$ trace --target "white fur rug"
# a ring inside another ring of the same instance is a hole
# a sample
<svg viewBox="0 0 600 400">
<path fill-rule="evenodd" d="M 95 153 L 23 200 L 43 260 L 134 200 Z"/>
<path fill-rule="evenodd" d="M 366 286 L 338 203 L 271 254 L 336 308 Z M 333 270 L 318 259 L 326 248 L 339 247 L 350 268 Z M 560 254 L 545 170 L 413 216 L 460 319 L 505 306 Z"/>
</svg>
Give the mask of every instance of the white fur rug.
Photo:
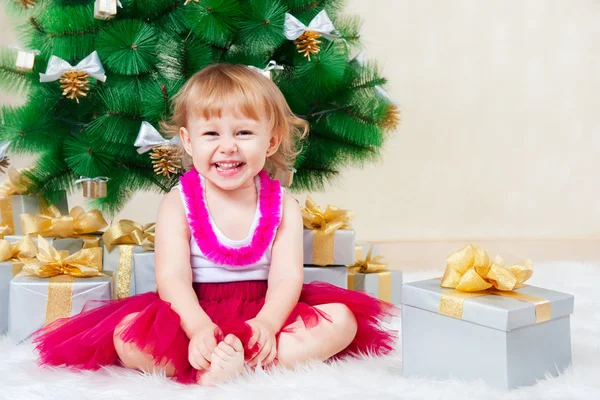
<svg viewBox="0 0 600 400">
<path fill-rule="evenodd" d="M 66 369 L 41 368 L 36 365 L 36 358 L 31 346 L 27 344 L 16 346 L 4 337 L 0 339 L 0 399 L 20 400 L 49 399 L 109 399 L 114 400 L 137 399 L 224 399 L 228 400 L 243 399 L 255 400 L 277 399 L 379 399 L 458 399 L 512 400 L 529 399 L 581 399 L 590 400 L 600 398 L 600 289 L 594 286 L 600 282 L 600 263 L 562 263 L 538 264 L 530 284 L 575 294 L 575 312 L 572 318 L 573 367 L 558 378 L 540 381 L 537 385 L 508 392 L 496 391 L 479 382 L 437 382 L 401 377 L 401 351 L 384 358 L 369 358 L 349 360 L 329 364 L 315 363 L 292 370 L 278 370 L 267 373 L 261 371 L 243 376 L 221 387 L 209 388 L 176 384 L 161 376 L 142 374 L 116 367 L 106 368 L 98 372 L 72 372 Z M 405 274 L 405 282 L 440 276 L 442 271 L 433 270 Z M 400 320 L 393 322 L 395 328 L 400 328 Z"/>
</svg>

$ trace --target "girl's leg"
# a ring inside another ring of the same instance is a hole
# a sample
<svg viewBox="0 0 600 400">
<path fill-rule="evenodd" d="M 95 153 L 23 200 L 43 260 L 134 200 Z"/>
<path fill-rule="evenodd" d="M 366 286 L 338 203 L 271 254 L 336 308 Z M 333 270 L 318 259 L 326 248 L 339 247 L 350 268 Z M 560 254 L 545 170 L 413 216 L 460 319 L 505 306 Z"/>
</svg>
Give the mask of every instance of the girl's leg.
<svg viewBox="0 0 600 400">
<path fill-rule="evenodd" d="M 113 336 L 113 341 L 118 357 L 126 368 L 136 369 L 147 372 L 156 371 L 164 371 L 167 377 L 173 376 L 175 372 L 175 368 L 169 363 L 168 364 L 156 365 L 152 355 L 141 350 L 134 343 L 126 343 L 121 339 L 120 335 L 130 321 L 140 313 L 133 313 L 126 316 L 116 327 Z"/>
<path fill-rule="evenodd" d="M 323 361 L 333 356 L 348 346 L 355 337 L 357 330 L 357 323 L 355 317 L 348 307 L 340 303 L 332 303 L 315 306 L 315 308 L 323 311 L 331 317 L 331 321 L 321 318 L 317 326 L 307 329 L 300 318 L 287 327 L 294 328 L 294 332 L 282 332 L 279 336 L 277 355 L 277 359 L 282 366 L 290 368 L 296 364 L 310 360 L 316 360 Z"/>
</svg>

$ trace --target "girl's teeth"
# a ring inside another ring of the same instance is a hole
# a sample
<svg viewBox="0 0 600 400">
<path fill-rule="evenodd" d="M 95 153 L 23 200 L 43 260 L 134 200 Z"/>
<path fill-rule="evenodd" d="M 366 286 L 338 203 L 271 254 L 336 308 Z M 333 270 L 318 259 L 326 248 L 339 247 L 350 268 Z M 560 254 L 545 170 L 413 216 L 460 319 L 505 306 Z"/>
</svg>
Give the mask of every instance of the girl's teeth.
<svg viewBox="0 0 600 400">
<path fill-rule="evenodd" d="M 239 167 L 237 166 L 241 166 L 242 163 L 219 163 L 221 164 L 216 164 L 217 168 L 224 170 L 229 169 L 233 169 Z"/>
</svg>

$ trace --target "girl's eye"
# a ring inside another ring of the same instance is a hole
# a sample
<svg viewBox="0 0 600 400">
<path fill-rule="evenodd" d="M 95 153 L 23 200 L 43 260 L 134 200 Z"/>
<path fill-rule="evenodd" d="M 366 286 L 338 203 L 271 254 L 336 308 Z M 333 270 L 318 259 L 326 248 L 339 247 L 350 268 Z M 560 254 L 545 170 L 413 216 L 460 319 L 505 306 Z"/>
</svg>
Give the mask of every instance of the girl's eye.
<svg viewBox="0 0 600 400">
<path fill-rule="evenodd" d="M 218 136 L 218 133 L 213 131 L 210 131 L 203 133 L 203 136 Z"/>
<path fill-rule="evenodd" d="M 250 131 L 244 130 L 240 131 L 239 130 L 238 134 L 243 135 L 250 135 L 254 134 Z"/>
</svg>

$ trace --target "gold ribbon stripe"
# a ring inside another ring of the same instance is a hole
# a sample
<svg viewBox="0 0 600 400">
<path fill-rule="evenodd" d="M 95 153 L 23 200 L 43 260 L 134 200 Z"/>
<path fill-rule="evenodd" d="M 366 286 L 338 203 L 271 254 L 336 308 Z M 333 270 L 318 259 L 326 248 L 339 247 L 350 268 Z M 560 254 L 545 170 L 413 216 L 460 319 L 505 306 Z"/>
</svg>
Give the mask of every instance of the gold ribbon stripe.
<svg viewBox="0 0 600 400">
<path fill-rule="evenodd" d="M 547 321 L 551 319 L 551 304 L 549 300 L 534 296 L 512 291 L 489 290 L 482 292 L 463 292 L 456 290 L 450 290 L 442 293 L 440 297 L 440 302 L 438 308 L 438 313 L 444 315 L 458 319 L 462 319 L 464 304 L 465 299 L 495 295 L 506 297 L 533 304 L 535 307 L 536 323 Z"/>
<path fill-rule="evenodd" d="M 129 297 L 130 293 L 133 258 L 133 253 L 134 245 L 120 245 L 118 250 L 119 252 L 119 257 L 117 273 L 117 298 L 120 299 Z"/>
<path fill-rule="evenodd" d="M 59 275 L 50 278 L 48 285 L 48 296 L 46 304 L 46 316 L 45 325 L 46 325 L 58 319 L 69 317 L 71 313 L 72 309 L 73 281 L 74 283 L 75 277 L 68 275 Z"/>
</svg>

